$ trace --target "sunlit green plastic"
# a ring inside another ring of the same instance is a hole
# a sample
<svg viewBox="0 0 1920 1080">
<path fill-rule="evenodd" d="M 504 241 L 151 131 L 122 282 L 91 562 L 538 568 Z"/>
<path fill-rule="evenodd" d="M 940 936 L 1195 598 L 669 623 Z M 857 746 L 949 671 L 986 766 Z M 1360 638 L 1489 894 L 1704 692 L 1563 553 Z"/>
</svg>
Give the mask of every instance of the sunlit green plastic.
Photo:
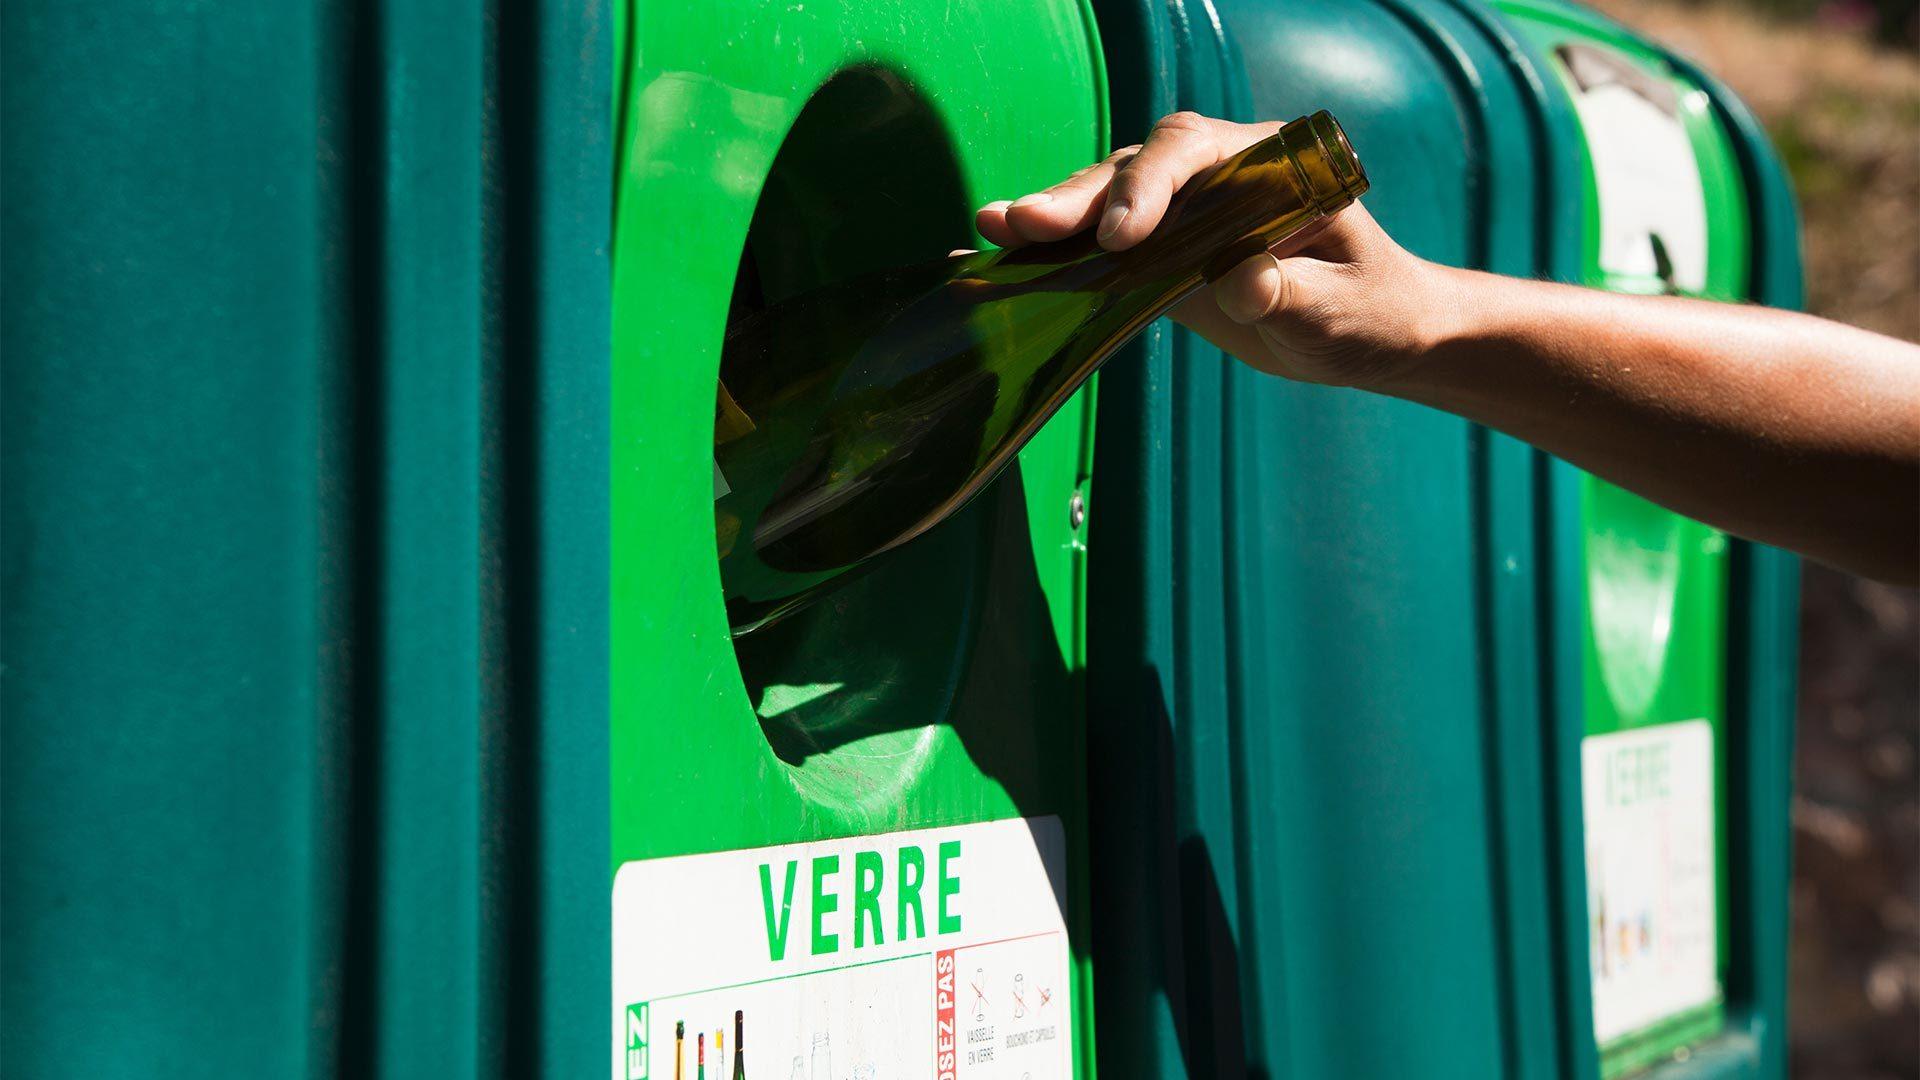
<svg viewBox="0 0 1920 1080">
<path fill-rule="evenodd" d="M 799 284 L 871 260 L 905 261 L 975 242 L 969 210 L 985 200 L 1021 195 L 1093 160 L 1105 147 L 1104 90 L 1092 22 L 1079 4 L 889 0 L 857 4 L 639 4 L 623 11 L 613 263 L 611 664 L 612 862 L 1019 816 L 1061 814 L 1075 864 L 1083 860 L 1080 600 L 1084 547 L 1069 506 L 1086 482 L 1092 406 L 1086 393 L 1069 403 L 977 504 L 825 603 L 747 641 L 746 677 L 728 634 L 715 551 L 711 480 L 714 392 L 730 296 L 765 177 L 807 101 L 836 73 L 871 66 L 896 75 L 925 106 L 937 136 L 870 205 L 884 232 L 841 205 L 822 212 L 803 197 L 766 228 L 781 250 L 760 252 Z M 792 146 L 794 165 L 857 183 L 890 166 L 868 154 L 812 162 L 809 146 Z M 1081 1024 L 1091 1015 L 1081 879 L 1076 871 L 1071 891 Z M 872 105 L 854 92 L 829 102 L 853 126 Z M 831 115 L 815 137 L 832 138 Z M 942 172 L 949 149 L 958 174 Z"/>
</svg>

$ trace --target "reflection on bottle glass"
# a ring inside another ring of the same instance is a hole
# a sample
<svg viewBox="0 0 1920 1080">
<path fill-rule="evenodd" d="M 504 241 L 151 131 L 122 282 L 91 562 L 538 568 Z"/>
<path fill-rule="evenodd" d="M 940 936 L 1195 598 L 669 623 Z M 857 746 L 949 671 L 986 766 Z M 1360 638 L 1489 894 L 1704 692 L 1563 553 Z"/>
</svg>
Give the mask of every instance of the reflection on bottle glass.
<svg viewBox="0 0 1920 1080">
<path fill-rule="evenodd" d="M 1110 354 L 1179 300 L 1250 255 L 1296 237 L 1350 203 L 1367 189 L 1365 174 L 1337 122 L 1324 111 L 1294 121 L 1185 186 L 1154 235 L 1126 252 L 1108 253 L 1087 233 L 1056 243 L 942 259 L 828 286 L 747 316 L 728 327 L 715 418 L 716 541 L 731 630 L 743 634 L 795 610 L 874 557 L 911 540 L 949 517 L 982 490 Z"/>
</svg>

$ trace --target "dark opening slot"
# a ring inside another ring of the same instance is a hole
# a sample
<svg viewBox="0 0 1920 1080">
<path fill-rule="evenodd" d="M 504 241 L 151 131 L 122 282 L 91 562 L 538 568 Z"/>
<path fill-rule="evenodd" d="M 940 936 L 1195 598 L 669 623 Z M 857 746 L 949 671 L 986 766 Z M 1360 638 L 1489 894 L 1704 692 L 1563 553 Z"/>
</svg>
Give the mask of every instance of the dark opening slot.
<svg viewBox="0 0 1920 1080">
<path fill-rule="evenodd" d="M 730 326 L 793 296 L 881 269 L 934 258 L 971 241 L 970 208 L 950 135 L 934 108 L 906 81 L 886 70 L 866 68 L 841 73 L 822 87 L 801 113 L 776 156 L 754 213 L 729 308 Z M 733 641 L 743 680 L 776 755 L 793 765 L 859 737 L 938 719 L 947 712 L 959 679 L 992 522 L 1000 513 L 1019 510 L 988 498 L 795 615 Z M 721 385 L 777 374 L 743 369 L 723 357 Z M 746 538 L 715 536 L 717 545 Z"/>
</svg>

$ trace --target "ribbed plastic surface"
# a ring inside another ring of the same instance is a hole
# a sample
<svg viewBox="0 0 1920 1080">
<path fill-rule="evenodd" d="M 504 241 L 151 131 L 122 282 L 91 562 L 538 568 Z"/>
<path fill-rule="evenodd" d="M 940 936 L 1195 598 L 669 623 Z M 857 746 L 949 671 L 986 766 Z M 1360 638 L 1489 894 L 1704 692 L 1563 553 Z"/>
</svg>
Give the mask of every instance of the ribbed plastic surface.
<svg viewBox="0 0 1920 1080">
<path fill-rule="evenodd" d="M 1579 798 L 1579 587 L 1556 551 L 1581 540 L 1548 482 L 1550 461 L 1518 442 L 1413 405 L 1282 382 L 1241 369 L 1195 336 L 1162 322 L 1104 372 L 1095 474 L 1102 501 L 1090 547 L 1089 649 L 1093 720 L 1094 877 L 1101 1065 L 1119 1076 L 1593 1076 Z M 1225 0 L 1219 3 L 1098 4 L 1119 142 L 1139 140 L 1155 117 L 1180 108 L 1243 119 L 1282 118 L 1325 107 L 1341 119 L 1374 180 L 1366 205 L 1411 250 L 1445 263 L 1572 281 L 1579 273 L 1582 231 L 1577 121 L 1540 60 L 1490 8 L 1467 0 L 1345 0 L 1332 4 Z M 1744 550 L 1736 556 L 1730 716 L 1752 733 L 1737 754 L 1735 848 L 1751 875 L 1739 884 L 1734 991 L 1754 1002 L 1755 1032 L 1780 1026 L 1785 797 L 1792 607 L 1782 556 Z M 1794 276 L 1790 219 L 1763 140 L 1744 130 L 1756 256 L 1756 294 L 1778 304 L 1795 298 L 1765 285 Z"/>
<path fill-rule="evenodd" d="M 4 1072 L 9 1076 L 581 1075 L 603 1069 L 607 852 L 606 666 L 607 260 L 611 45 L 604 5 L 553 3 L 455 8 L 371 3 L 9 5 L 4 31 L 4 550 L 3 935 Z"/>
</svg>

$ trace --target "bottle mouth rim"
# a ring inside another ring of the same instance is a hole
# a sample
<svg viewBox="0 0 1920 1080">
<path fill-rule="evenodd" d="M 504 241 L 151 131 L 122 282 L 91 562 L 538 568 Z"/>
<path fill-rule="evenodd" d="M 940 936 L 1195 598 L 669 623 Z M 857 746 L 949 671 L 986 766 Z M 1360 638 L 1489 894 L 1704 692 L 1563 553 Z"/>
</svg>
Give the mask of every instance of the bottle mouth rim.
<svg viewBox="0 0 1920 1080">
<path fill-rule="evenodd" d="M 1370 188 L 1370 182 L 1360 158 L 1348 139 L 1343 127 L 1329 112 L 1322 110 L 1313 115 L 1310 122 L 1328 150 L 1328 157 L 1342 185 L 1356 199 Z"/>
</svg>

